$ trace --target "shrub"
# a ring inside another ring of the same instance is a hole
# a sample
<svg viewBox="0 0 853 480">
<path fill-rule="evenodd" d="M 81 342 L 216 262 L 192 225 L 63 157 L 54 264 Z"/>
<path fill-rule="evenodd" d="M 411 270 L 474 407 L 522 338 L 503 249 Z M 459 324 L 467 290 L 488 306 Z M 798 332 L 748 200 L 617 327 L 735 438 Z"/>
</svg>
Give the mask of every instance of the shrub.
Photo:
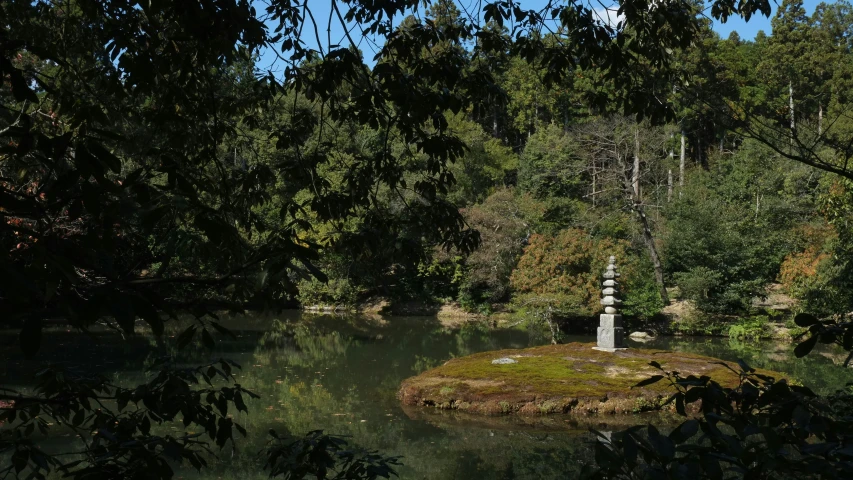
<svg viewBox="0 0 853 480">
<path fill-rule="evenodd" d="M 300 281 L 298 285 L 299 292 L 297 298 L 302 306 L 335 306 L 352 307 L 357 303 L 358 297 L 358 290 L 347 278 L 330 278 L 327 283 L 323 283 L 312 277 L 310 279 Z"/>
<path fill-rule="evenodd" d="M 758 316 L 743 319 L 729 326 L 728 333 L 728 337 L 749 341 L 757 341 L 766 336 L 769 319 L 767 316 Z"/>
<path fill-rule="evenodd" d="M 603 310 L 600 304 L 601 276 L 605 269 L 610 255 L 616 256 L 621 279 L 622 297 L 631 300 L 626 302 L 626 314 L 639 314 L 651 316 L 661 308 L 661 302 L 655 286 L 650 265 L 631 249 L 627 242 L 592 238 L 584 231 L 577 229 L 567 229 L 554 236 L 532 235 L 529 242 L 511 278 L 511 283 L 515 293 L 515 302 L 520 305 L 545 302 L 560 316 L 591 316 Z"/>
</svg>

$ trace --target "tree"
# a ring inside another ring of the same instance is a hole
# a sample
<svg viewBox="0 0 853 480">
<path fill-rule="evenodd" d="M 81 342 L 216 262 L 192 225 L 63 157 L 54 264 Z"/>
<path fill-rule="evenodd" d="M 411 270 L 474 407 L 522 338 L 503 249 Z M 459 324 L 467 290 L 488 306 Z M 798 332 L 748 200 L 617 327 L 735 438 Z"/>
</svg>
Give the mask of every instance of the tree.
<svg viewBox="0 0 853 480">
<path fill-rule="evenodd" d="M 249 0 L 167 2 L 71 0 L 55 2 L 5 2 L 0 6 L 1 76 L 0 238 L 6 253 L 0 259 L 0 293 L 6 321 L 19 326 L 25 352 L 37 353 L 43 323 L 60 318 L 83 330 L 97 323 L 132 334 L 141 317 L 160 338 L 167 319 L 189 309 L 198 320 L 176 338 L 180 346 L 198 337 L 208 346 L 221 326 L 208 315 L 215 308 L 265 307 L 286 296 L 294 277 L 327 278 L 317 265 L 322 243 L 312 238 L 315 222 L 330 228 L 327 244 L 388 246 L 376 233 L 393 232 L 395 251 L 418 253 L 421 249 L 396 247 L 426 244 L 471 251 L 479 239 L 444 196 L 455 181 L 449 166 L 464 154 L 465 143 L 448 130 L 447 112 L 456 113 L 501 94 L 487 64 L 467 59 L 515 54 L 542 69 L 545 84 L 555 84 L 578 69 L 597 72 L 614 87 L 624 111 L 664 119 L 672 110 L 658 101 L 651 78 L 667 74 L 671 49 L 689 46 L 698 30 L 693 3 L 625 0 L 618 11 L 627 21 L 615 27 L 596 21 L 591 6 L 578 2 L 529 12 L 510 2 L 486 3 L 482 21 L 496 23 L 498 28 L 424 20 L 394 21 L 420 6 L 412 0 L 331 4 L 329 22 L 338 21 L 346 32 L 344 42 L 321 41 L 316 19 L 307 3 L 273 0 L 261 14 Z M 162 455 L 176 454 L 196 465 L 200 442 L 190 435 L 160 439 L 150 452 L 136 446 L 152 439 L 148 423 L 174 420 L 178 413 L 223 446 L 239 428 L 227 416 L 228 404 L 240 409 L 244 391 L 237 385 L 207 389 L 193 386 L 215 375 L 232 382 L 227 360 L 192 372 L 166 367 L 153 382 L 134 389 L 120 389 L 101 379 L 73 378 L 47 372 L 36 396 L 17 394 L 6 418 L 22 433 L 48 427 L 33 412 L 50 404 L 55 421 L 100 432 L 84 463 L 65 466 L 70 476 L 128 476 L 142 472 L 165 478 L 171 475 Z M 24 434 L 2 447 L 14 452 L 16 472 L 31 469 L 36 477 L 57 464 L 34 452 Z M 714 17 L 770 11 L 767 0 L 750 0 L 737 5 L 718 0 L 713 7 Z M 143 411 L 96 411 L 88 401 L 102 394 L 147 406 Z M 267 47 L 285 64 L 282 76 L 254 70 L 253 59 Z M 360 39 L 377 35 L 383 42 L 370 67 L 357 49 Z M 370 148 L 349 142 L 357 125 L 373 132 Z M 473 36 L 478 40 L 471 50 L 436 47 L 460 45 Z M 561 26 L 552 36 L 540 35 L 554 18 Z M 358 41 L 352 37 L 350 22 L 361 27 Z M 502 26 L 513 21 L 508 46 Z M 257 148 L 259 132 L 266 133 L 269 143 Z M 347 223 L 361 215 L 357 227 Z"/>
<path fill-rule="evenodd" d="M 640 187 L 641 178 L 649 177 L 649 173 L 660 175 L 664 172 L 660 167 L 660 159 L 664 158 L 666 136 L 662 131 L 655 129 L 644 129 L 641 140 L 640 125 L 619 117 L 614 117 L 607 121 L 594 122 L 576 130 L 577 140 L 587 158 L 587 164 L 600 169 L 599 182 L 621 192 L 621 197 L 627 200 L 627 206 L 634 215 L 639 225 L 643 241 L 652 262 L 661 300 L 667 305 L 669 302 L 664 280 L 662 265 Z M 641 156 L 647 159 L 644 163 L 647 167 L 645 171 L 641 171 Z"/>
</svg>

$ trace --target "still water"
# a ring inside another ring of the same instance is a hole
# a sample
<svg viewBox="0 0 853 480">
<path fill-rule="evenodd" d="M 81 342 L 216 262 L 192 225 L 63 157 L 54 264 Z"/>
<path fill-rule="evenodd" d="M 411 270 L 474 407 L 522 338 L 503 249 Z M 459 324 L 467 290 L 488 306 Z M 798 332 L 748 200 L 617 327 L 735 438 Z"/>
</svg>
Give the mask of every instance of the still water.
<svg viewBox="0 0 853 480">
<path fill-rule="evenodd" d="M 383 318 L 322 316 L 290 312 L 274 317 L 231 317 L 222 321 L 239 336 L 236 340 L 220 337 L 213 353 L 194 344 L 181 354 L 183 363 L 191 364 L 226 357 L 243 366 L 237 376 L 240 384 L 262 396 L 249 404 L 249 414 L 237 414 L 235 420 L 247 428 L 249 437 L 220 452 L 211 467 L 200 474 L 186 468 L 179 471 L 181 478 L 240 479 L 266 478 L 261 455 L 269 428 L 300 434 L 319 429 L 344 437 L 355 446 L 401 456 L 400 479 L 528 479 L 573 478 L 583 464 L 593 458 L 589 426 L 607 430 L 608 426 L 560 416 L 529 420 L 512 417 L 485 419 L 419 409 L 403 410 L 395 397 L 399 383 L 404 379 L 456 357 L 492 349 L 521 348 L 548 343 L 543 335 L 523 329 L 493 329 L 472 325 L 450 330 L 429 317 Z M 0 335 L 6 360 L 0 368 L 0 385 L 25 386 L 33 370 L 46 362 L 100 372 L 128 385 L 142 382 L 154 357 L 171 353 L 168 346 L 142 335 L 124 341 L 106 334 L 92 336 L 59 330 L 46 335 L 42 352 L 36 361 L 25 361 L 10 347 L 14 337 Z M 828 393 L 853 380 L 853 371 L 837 365 L 844 359 L 840 352 L 824 349 L 804 359 L 794 359 L 791 345 L 768 342 L 749 344 L 717 338 L 666 338 L 631 346 L 659 348 L 697 353 L 733 361 L 741 358 L 753 366 L 785 372 L 820 393 Z M 566 341 L 595 341 L 590 337 L 567 337 Z M 71 440 L 59 437 L 47 441 L 59 445 Z M 632 421 L 643 424 L 652 418 L 636 416 Z"/>
</svg>

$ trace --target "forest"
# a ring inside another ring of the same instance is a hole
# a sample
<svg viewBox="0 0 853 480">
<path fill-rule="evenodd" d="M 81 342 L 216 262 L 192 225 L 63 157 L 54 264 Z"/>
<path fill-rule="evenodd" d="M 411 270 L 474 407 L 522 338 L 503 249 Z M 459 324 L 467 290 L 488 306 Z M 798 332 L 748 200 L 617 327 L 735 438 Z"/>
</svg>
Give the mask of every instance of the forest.
<svg viewBox="0 0 853 480">
<path fill-rule="evenodd" d="M 782 0 L 772 13 L 772 31 L 747 39 L 718 36 L 711 23 L 771 14 L 768 1 L 623 0 L 611 6 L 572 0 L 532 8 L 511 0 L 468 4 L 446 0 L 331 1 L 324 11 L 301 0 L 203 0 L 188 2 L 109 0 L 1 1 L 0 6 L 0 245 L 0 326 L 15 333 L 15 342 L 26 357 L 39 356 L 49 328 L 104 329 L 126 338 L 142 330 L 164 343 L 211 348 L 235 333 L 220 318 L 224 312 L 277 312 L 298 307 L 353 312 L 381 305 L 384 314 L 433 315 L 444 306 L 467 318 L 518 318 L 549 325 L 555 344 L 567 332 L 597 325 L 601 276 L 610 255 L 616 256 L 623 279 L 624 311 L 631 329 L 667 334 L 726 335 L 751 339 L 771 337 L 780 326 L 806 342 L 794 353 L 804 357 L 818 341 L 853 351 L 853 328 L 844 320 L 853 307 L 853 5 L 846 0 L 820 4 L 809 14 L 799 0 Z M 40 397 L 0 387 L 0 420 L 17 428 L 0 436 L 0 455 L 9 455 L 11 467 L 0 467 L 0 478 L 45 478 L 49 471 L 79 478 L 172 478 L 167 457 L 203 467 L 201 439 L 152 436 L 152 425 L 175 420 L 204 432 L 221 447 L 246 431 L 225 412 L 243 409 L 256 394 L 233 382 L 237 365 L 224 357 L 192 370 L 169 365 L 143 386 L 117 387 L 96 376 L 75 377 L 45 369 Z M 343 461 L 342 478 L 383 478 L 394 463 L 381 456 L 349 457 L 341 440 L 317 434 L 297 445 L 330 455 L 294 468 L 294 444 L 270 452 L 270 475 L 325 478 L 325 467 Z M 27 440 L 36 429 L 47 435 L 48 415 L 83 432 L 114 422 L 124 427 L 87 446 L 91 456 L 72 465 L 42 452 Z M 712 391 L 709 379 L 684 382 L 676 372 L 664 372 L 686 401 L 693 386 Z M 724 400 L 704 398 L 706 406 L 735 416 Z M 843 463 L 821 471 L 822 478 L 843 478 Z M 117 410 L 92 408 L 99 396 L 118 403 Z M 826 429 L 849 441 L 848 423 Z M 644 478 L 602 471 L 599 478 Z M 145 437 L 145 447 L 127 444 L 128 439 Z M 128 402 L 146 407 L 127 414 Z M 754 384 L 778 394 L 761 378 Z M 201 380 L 212 388 L 193 391 Z"/>
</svg>

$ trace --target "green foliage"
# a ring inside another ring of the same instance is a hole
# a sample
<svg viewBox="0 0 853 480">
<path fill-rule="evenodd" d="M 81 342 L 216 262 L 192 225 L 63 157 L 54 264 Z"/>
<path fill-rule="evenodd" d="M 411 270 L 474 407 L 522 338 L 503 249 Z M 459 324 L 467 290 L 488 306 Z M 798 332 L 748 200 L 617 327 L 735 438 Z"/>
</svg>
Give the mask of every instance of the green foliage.
<svg viewBox="0 0 853 480">
<path fill-rule="evenodd" d="M 601 286 L 601 275 L 605 269 L 609 256 L 616 256 L 620 274 L 625 281 L 621 286 L 624 298 L 631 298 L 635 292 L 639 293 L 629 306 L 633 315 L 655 314 L 662 307 L 659 297 L 655 297 L 654 281 L 647 262 L 643 262 L 640 256 L 633 252 L 625 241 L 592 238 L 585 231 L 575 229 L 561 231 L 556 237 L 532 234 L 516 269 L 512 272 L 511 282 L 514 292 L 513 301 L 521 307 L 527 304 L 548 305 L 558 315 L 587 317 L 599 312 L 602 308 L 599 303 Z"/>
<path fill-rule="evenodd" d="M 763 296 L 767 285 L 776 280 L 784 259 L 793 249 L 796 243 L 792 230 L 810 217 L 813 208 L 815 180 L 794 181 L 799 171 L 765 148 L 749 141 L 735 155 L 716 158 L 711 173 L 695 173 L 680 197 L 667 208 L 667 230 L 664 253 L 667 271 L 681 290 L 682 298 L 693 301 L 700 310 L 710 313 L 749 313 L 752 298 Z"/>
<path fill-rule="evenodd" d="M 798 299 L 801 310 L 824 316 L 851 310 L 853 306 L 853 284 L 851 284 L 851 268 L 853 268 L 853 251 L 849 245 L 852 238 L 850 221 L 853 216 L 853 198 L 849 181 L 841 182 L 834 179 L 825 192 L 818 198 L 825 223 L 804 227 L 801 234 L 804 247 L 786 258 L 779 276 L 781 281 L 791 295 Z"/>
<path fill-rule="evenodd" d="M 511 189 L 501 189 L 490 196 L 481 204 L 465 209 L 464 214 L 467 223 L 481 232 L 481 248 L 465 257 L 464 272 L 459 291 L 459 300 L 464 309 L 485 312 L 494 303 L 508 300 L 510 286 L 510 278 L 524 247 L 524 241 L 530 230 L 531 218 L 536 216 L 535 208 L 536 202 L 527 195 L 517 193 Z"/>
<path fill-rule="evenodd" d="M 349 309 L 353 308 L 358 302 L 359 292 L 351 283 L 347 278 L 332 278 L 325 282 L 321 282 L 313 278 L 299 281 L 297 287 L 299 292 L 297 298 L 300 303 L 303 307 L 331 307 Z"/>
<path fill-rule="evenodd" d="M 742 318 L 737 322 L 730 325 L 728 331 L 728 336 L 735 339 L 754 342 L 759 341 L 767 335 L 769 319 L 767 316 L 755 316 L 757 317 Z"/>
</svg>

